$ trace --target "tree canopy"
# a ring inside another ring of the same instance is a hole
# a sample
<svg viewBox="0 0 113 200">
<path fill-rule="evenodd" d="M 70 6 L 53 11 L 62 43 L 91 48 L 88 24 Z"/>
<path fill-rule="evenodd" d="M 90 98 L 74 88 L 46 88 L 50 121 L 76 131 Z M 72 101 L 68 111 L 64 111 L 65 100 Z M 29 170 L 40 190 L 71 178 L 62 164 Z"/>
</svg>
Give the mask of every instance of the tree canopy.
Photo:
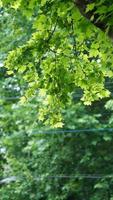
<svg viewBox="0 0 113 200">
<path fill-rule="evenodd" d="M 0 16 L 0 23 L 1 27 L 0 36 L 1 43 L 0 44 L 0 199 L 3 200 L 99 200 L 113 200 L 113 161 L 112 157 L 113 147 L 113 108 L 112 53 L 112 46 L 111 27 L 108 26 L 112 24 L 112 2 L 106 1 L 77 1 L 73 3 L 72 1 L 52 0 L 13 1 L 5 0 L 1 3 Z M 80 99 L 81 97 L 85 104 L 93 103 L 89 106 L 85 106 Z M 59 127 L 64 123 L 63 129 Z M 54 126 L 53 130 L 48 124 Z M 37 119 L 43 119 L 44 123 Z M 101 17 L 97 20 L 100 15 Z"/>
<path fill-rule="evenodd" d="M 113 74 L 112 65 L 113 65 L 112 44 L 111 40 L 108 36 L 112 37 L 112 26 L 113 22 L 112 18 L 113 14 L 113 4 L 107 0 L 95 1 L 90 1 L 82 0 L 73 2 L 72 0 L 65 1 L 63 0 L 35 0 L 25 1 L 21 0 L 17 1 L 1 0 L 1 9 L 8 9 L 14 13 L 26 18 L 27 21 L 31 22 L 32 29 L 27 40 L 10 51 L 5 62 L 5 66 L 10 76 L 14 75 L 18 76 L 21 75 L 23 80 L 27 83 L 26 91 L 21 99 L 22 103 L 34 95 L 38 95 L 40 99 L 39 119 L 44 121 L 47 124 L 62 126 L 62 108 L 71 101 L 74 93 L 76 93 L 76 88 L 81 88 L 83 92 L 82 100 L 86 105 L 90 105 L 94 101 L 110 95 L 110 92 L 105 87 L 105 81 L 107 77 L 112 78 Z M 14 33 L 18 29 L 18 25 L 14 30 Z"/>
</svg>

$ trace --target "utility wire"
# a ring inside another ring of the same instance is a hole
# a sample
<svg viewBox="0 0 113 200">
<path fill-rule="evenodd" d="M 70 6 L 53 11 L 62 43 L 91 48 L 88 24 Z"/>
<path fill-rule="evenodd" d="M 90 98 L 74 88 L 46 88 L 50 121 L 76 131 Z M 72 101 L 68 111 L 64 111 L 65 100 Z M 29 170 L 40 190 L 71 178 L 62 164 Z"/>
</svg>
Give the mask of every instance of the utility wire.
<svg viewBox="0 0 113 200">
<path fill-rule="evenodd" d="M 6 89 L 13 89 L 14 88 L 12 84 L 11 86 L 4 86 L 1 88 Z M 22 86 L 19 85 L 15 86 L 15 89 L 18 88 L 22 89 L 21 88 L 27 89 L 26 86 Z M 110 85 L 112 85 L 113 83 L 113 81 L 107 81 L 106 83 L 105 81 L 105 86 Z"/>
<path fill-rule="evenodd" d="M 0 97 L 1 101 L 2 99 L 5 100 L 13 100 L 20 99 L 22 97 L 20 96 L 16 96 L 18 97 L 13 96 L 11 97 L 7 97 L 3 96 L 5 97 Z M 75 93 L 77 94 L 73 97 L 76 98 L 82 97 L 83 94 L 77 93 Z M 108 89 L 109 89 L 113 87 L 112 85 L 107 88 Z M 112 96 L 113 96 L 113 94 L 109 95 Z M 105 87 L 107 86 L 106 84 Z M 108 83 L 109 83 L 109 82 L 108 81 Z"/>
<path fill-rule="evenodd" d="M 28 136 L 37 135 L 59 135 L 67 133 L 69 133 L 67 134 L 63 136 L 68 137 L 70 137 L 71 136 L 70 135 L 67 135 L 69 134 L 72 133 L 73 135 L 73 136 L 72 135 L 71 137 L 73 137 L 74 137 L 74 135 L 74 133 L 84 133 L 82 134 L 91 133 L 92 135 L 92 132 L 100 132 L 98 133 L 104 136 L 103 133 L 104 131 L 108 131 L 110 134 L 113 133 L 113 128 L 94 128 L 90 129 L 71 129 L 65 130 L 67 129 L 63 130 L 42 130 L 36 129 L 38 130 L 34 129 L 36 130 L 29 132 L 24 131 Z M 18 136 L 21 136 L 19 133 Z M 1 135 L 3 134 L 2 132 Z M 76 135 L 75 136 L 76 138 Z"/>
<path fill-rule="evenodd" d="M 69 133 L 73 133 L 88 132 L 94 132 L 98 131 L 101 132 L 106 131 L 113 132 L 113 128 L 92 128 L 90 129 L 75 129 L 65 130 L 67 129 L 63 130 L 52 130 L 46 131 L 34 130 L 31 134 L 31 135 L 34 134 L 58 134 Z"/>
<path fill-rule="evenodd" d="M 18 100 L 22 97 L 20 96 L 14 97 L 16 96 L 8 97 L 3 96 L 5 97 L 0 97 L 0 100 Z M 74 98 L 74 99 L 77 98 L 81 98 L 82 96 L 82 94 L 77 94 L 79 95 L 75 95 Z M 113 94 L 111 94 L 110 97 L 113 97 Z M 24 96 L 24 95 L 23 94 L 23 96 Z"/>
<path fill-rule="evenodd" d="M 94 174 L 80 174 L 76 175 L 58 175 L 46 176 L 48 177 L 40 176 L 36 178 L 50 178 L 48 179 L 55 178 L 60 178 L 58 179 L 63 178 L 73 178 L 71 179 L 76 178 L 81 178 L 94 179 L 109 178 L 113 178 L 113 173 L 112 175 L 108 175 L 96 174 L 98 175 Z"/>
<path fill-rule="evenodd" d="M 113 178 L 113 174 L 107 174 L 109 175 L 101 174 L 83 174 L 71 175 L 67 175 L 63 174 L 65 175 L 56 175 L 46 176 L 42 175 L 35 178 L 34 179 L 38 181 L 38 180 L 49 179 L 74 179 L 78 178 L 82 179 L 80 178 L 87 179 L 109 179 Z M 8 184 L 12 182 L 19 181 L 22 179 L 23 180 L 26 178 L 21 178 L 14 176 L 10 176 L 12 177 L 7 177 L 1 180 L 0 181 L 0 185 Z"/>
</svg>

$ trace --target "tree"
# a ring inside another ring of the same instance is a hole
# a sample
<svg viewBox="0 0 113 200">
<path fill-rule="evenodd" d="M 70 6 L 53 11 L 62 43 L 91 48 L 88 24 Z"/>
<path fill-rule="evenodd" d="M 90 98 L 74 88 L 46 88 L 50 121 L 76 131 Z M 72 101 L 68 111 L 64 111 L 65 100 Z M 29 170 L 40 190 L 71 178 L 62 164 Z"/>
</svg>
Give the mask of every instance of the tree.
<svg viewBox="0 0 113 200">
<path fill-rule="evenodd" d="M 113 121 L 112 110 L 113 101 L 111 100 L 107 102 L 106 107 L 111 112 L 107 112 L 107 110 L 103 109 L 104 103 L 99 107 L 98 105 L 89 109 L 79 102 L 68 107 L 64 112 L 65 125 L 64 129 L 68 131 L 63 134 L 61 133 L 62 129 L 56 130 L 46 130 L 42 128 L 42 132 L 39 132 L 40 128 L 38 124 L 31 125 L 36 116 L 36 111 L 33 107 L 37 106 L 37 102 L 33 102 L 25 106 L 14 107 L 14 103 L 10 107 L 11 115 L 7 115 L 8 117 L 9 124 L 3 124 L 2 128 L 5 132 L 5 138 L 4 135 L 1 139 L 2 146 L 5 148 L 5 157 L 7 161 L 7 165 L 4 165 L 4 177 L 3 179 L 12 177 L 12 182 L 2 184 L 0 192 L 2 200 L 14 199 L 15 200 L 22 200 L 26 199 L 31 200 L 56 200 L 85 199 L 90 200 L 95 199 L 107 199 L 111 200 L 113 196 L 113 185 L 112 176 L 113 172 L 112 163 L 113 137 L 112 132 L 109 131 Z M 109 118 L 103 120 L 104 111 Z M 70 132 L 70 126 L 72 130 L 78 130 L 74 133 Z M 10 124 L 10 133 L 8 136 L 8 128 Z M 100 132 L 99 128 L 104 129 Z M 89 132 L 85 132 L 88 128 Z M 16 181 L 14 180 L 16 176 Z M 12 121 L 12 124 L 9 122 Z M 80 133 L 79 130 L 82 130 Z M 49 132 L 49 134 L 45 133 Z"/>
<path fill-rule="evenodd" d="M 99 2 L 100 1 L 88 0 L 90 1 L 86 0 L 75 0 L 75 3 L 76 5 L 79 9 L 82 15 L 84 16 L 89 20 L 96 26 L 102 30 L 102 31 L 106 32 L 111 39 L 113 39 L 113 30 L 112 26 L 113 10 L 113 6 L 112 2 L 111 2 L 107 0 L 103 0 Z"/>
<path fill-rule="evenodd" d="M 67 130 L 66 133 L 62 133 L 63 129 L 52 130 L 47 127 L 43 127 L 43 124 L 37 122 L 37 113 L 38 107 L 42 98 L 36 94 L 35 97 L 30 98 L 29 102 L 23 105 L 18 102 L 18 98 L 22 95 L 28 86 L 26 82 L 22 77 L 26 75 L 26 71 L 23 73 L 14 73 L 17 75 L 7 75 L 3 67 L 1 67 L 0 92 L 1 96 L 0 103 L 0 129 L 1 133 L 0 144 L 0 175 L 2 180 L 0 182 L 0 196 L 2 200 L 22 200 L 26 199 L 31 200 L 57 200 L 88 199 L 86 200 L 108 199 L 112 200 L 113 196 L 113 183 L 112 179 L 113 175 L 113 165 L 112 161 L 113 141 L 112 131 L 113 125 L 113 117 L 112 113 L 113 101 L 111 100 L 105 103 L 107 99 L 93 102 L 90 107 L 85 107 L 79 100 L 79 94 L 80 90 L 74 86 L 74 92 L 72 100 L 62 111 L 64 118 L 64 129 Z M 29 36 L 27 35 L 29 27 L 26 22 L 26 18 L 17 13 L 18 17 L 13 18 L 13 22 L 17 23 L 17 18 L 20 23 L 22 18 L 22 29 L 25 23 L 27 27 L 24 31 L 19 32 L 19 35 L 15 34 L 7 35 L 0 33 L 2 40 L 4 43 L 4 48 L 0 51 L 5 52 L 5 56 L 1 55 L 1 63 L 6 56 L 10 46 L 11 50 L 16 47 L 22 45 L 21 42 L 26 43 L 32 33 Z M 10 13 L 7 17 L 3 15 L 2 22 L 4 17 L 5 17 L 6 24 L 2 23 L 4 33 L 7 26 L 7 33 L 12 29 L 12 21 L 7 19 L 14 17 L 14 10 L 10 9 Z M 23 41 L 21 38 L 19 42 L 10 43 L 10 38 L 7 40 L 8 37 L 15 38 L 15 41 L 22 37 L 22 32 L 25 36 Z M 86 41 L 90 46 L 93 42 L 89 38 Z M 28 92 L 32 92 L 33 87 L 30 83 Z M 41 89 L 41 94 L 44 98 L 45 91 Z M 41 77 L 42 70 L 39 67 L 38 72 Z M 110 89 L 112 94 L 112 89 L 106 84 L 106 88 Z M 94 64 L 97 65 L 97 58 L 95 58 Z M 32 23 L 30 19 L 27 23 Z M 75 130 L 75 134 L 71 132 Z M 48 104 L 45 101 L 45 106 Z M 59 132 L 61 134 L 54 134 Z M 31 57 L 29 54 L 29 60 Z"/>
<path fill-rule="evenodd" d="M 112 19 L 112 2 L 108 9 L 108 0 L 102 0 L 99 5 L 98 1 L 92 2 L 88 4 L 84 1 L 84 9 L 80 14 L 79 10 L 81 10 L 80 5 L 78 7 L 78 0 L 74 5 L 73 1 L 67 1 L 31 0 L 28 2 L 22 1 L 16 1 L 2 0 L 2 6 L 4 7 L 8 6 L 8 9 L 14 9 L 12 13 L 19 12 L 30 20 L 33 16 L 35 19 L 32 24 L 32 28 L 33 32 L 30 38 L 20 46 L 10 52 L 5 63 L 9 74 L 21 75 L 28 85 L 28 89 L 22 99 L 24 101 L 37 92 L 37 90 L 42 103 L 39 113 L 40 114 L 39 118 L 47 124 L 58 126 L 62 126 L 62 114 L 61 116 L 62 109 L 71 99 L 73 92 L 76 92 L 75 88 L 80 87 L 83 91 L 83 95 L 82 99 L 87 106 L 94 101 L 110 95 L 110 92 L 106 89 L 104 85 L 106 77 L 112 78 L 113 74 L 112 67 L 113 60 L 112 51 L 112 43 L 107 36 L 93 25 L 94 24 L 102 29 L 98 24 L 101 22 L 105 24 L 104 32 L 111 33 Z M 88 17 L 91 16 L 89 21 L 81 15 L 84 11 Z M 94 23 L 90 23 L 91 20 Z"/>
</svg>

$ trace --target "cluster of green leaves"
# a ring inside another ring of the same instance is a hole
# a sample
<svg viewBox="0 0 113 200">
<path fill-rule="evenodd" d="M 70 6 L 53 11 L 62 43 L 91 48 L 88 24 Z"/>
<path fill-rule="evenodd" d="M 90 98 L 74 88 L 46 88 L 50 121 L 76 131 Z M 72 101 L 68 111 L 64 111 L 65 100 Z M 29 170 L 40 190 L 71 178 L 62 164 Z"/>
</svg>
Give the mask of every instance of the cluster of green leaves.
<svg viewBox="0 0 113 200">
<path fill-rule="evenodd" d="M 112 200 L 113 196 L 113 178 L 106 178 L 104 175 L 113 174 L 112 162 L 113 140 L 113 136 L 111 132 L 105 131 L 101 132 L 97 130 L 88 132 L 83 131 L 74 133 L 69 132 L 62 134 L 52 134 L 56 131 L 46 130 L 42 125 L 35 122 L 37 113 L 36 109 L 37 105 L 37 100 L 35 99 L 24 106 L 13 102 L 10 105 L 6 100 L 2 107 L 2 121 L 1 128 L 3 135 L 1 139 L 1 148 L 5 149 L 2 155 L 5 160 L 2 166 L 3 173 L 1 174 L 2 179 L 6 177 L 16 176 L 17 180 L 1 186 L 0 192 L 2 200 L 8 200 L 9 198 L 13 200 L 22 200 L 26 199 L 31 200 L 60 200 L 81 199 L 94 200 L 101 199 L 105 200 L 107 199 Z M 113 101 L 111 100 L 106 103 L 105 109 L 102 102 L 94 105 L 90 108 L 86 108 L 82 103 L 75 103 L 69 106 L 64 112 L 65 125 L 64 129 L 68 130 L 71 129 L 91 129 L 108 128 L 112 127 L 113 121 L 112 109 Z M 82 175 L 102 176 L 102 178 L 94 179 L 89 176 L 91 178 L 86 178 Z M 45 133 L 49 132 L 50 134 L 43 134 Z M 67 178 L 62 177 L 67 175 Z M 7 121 L 5 117 L 7 114 Z"/>
<path fill-rule="evenodd" d="M 89 4 L 88 5 L 86 11 L 87 12 L 91 11 L 95 9 L 95 10 L 94 14 L 93 19 L 97 13 L 98 17 L 98 21 L 100 21 L 100 22 L 104 20 L 105 21 L 107 26 L 106 27 L 106 28 L 110 26 L 112 26 L 113 22 L 113 18 L 112 20 L 113 14 L 113 6 L 112 2 L 111 2 L 108 0 L 104 0 L 98 1 L 96 0 L 96 1 Z"/>
<path fill-rule="evenodd" d="M 42 104 L 39 110 L 39 119 L 44 121 L 47 124 L 54 125 L 55 127 L 62 126 L 62 117 L 61 112 L 65 105 L 71 101 L 72 94 L 75 90 L 76 87 L 80 87 L 83 91 L 83 95 L 82 99 L 87 106 L 94 101 L 110 95 L 109 91 L 104 88 L 105 77 L 113 77 L 112 65 L 113 61 L 112 50 L 112 45 L 106 35 L 96 28 L 87 20 L 82 16 L 71 0 L 69 1 L 60 0 L 56 1 L 52 0 L 31 0 L 26 2 L 22 0 L 18 1 L 14 1 L 2 0 L 2 7 L 8 7 L 8 9 L 14 9 L 13 13 L 21 12 L 20 14 L 30 20 L 34 17 L 32 24 L 32 33 L 28 41 L 23 43 L 23 44 L 9 53 L 5 65 L 8 71 L 8 74 L 14 74 L 22 76 L 28 87 L 22 99 L 24 101 L 38 92 L 38 95 L 41 100 Z M 87 7 L 87 12 L 95 7 L 96 7 L 96 14 L 103 16 L 104 11 L 103 6 L 107 9 L 108 5 L 104 3 L 108 1 L 104 0 L 100 2 L 100 8 L 97 1 Z M 108 10 L 107 14 L 113 12 Z M 106 12 L 104 16 L 106 16 Z"/>
</svg>

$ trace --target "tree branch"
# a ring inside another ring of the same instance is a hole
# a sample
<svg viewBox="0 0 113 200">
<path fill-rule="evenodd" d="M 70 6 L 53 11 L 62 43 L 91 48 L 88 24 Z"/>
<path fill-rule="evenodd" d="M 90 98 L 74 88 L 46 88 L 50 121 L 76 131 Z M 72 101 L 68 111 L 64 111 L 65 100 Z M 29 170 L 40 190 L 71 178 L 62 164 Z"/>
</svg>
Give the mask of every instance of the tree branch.
<svg viewBox="0 0 113 200">
<path fill-rule="evenodd" d="M 94 2 L 94 0 L 74 0 L 74 2 L 77 7 L 82 15 L 85 17 L 92 23 L 97 27 L 103 31 L 104 32 L 106 32 L 107 28 L 107 23 L 109 22 L 105 20 L 101 21 L 99 19 L 100 16 L 97 14 L 95 14 L 95 10 L 94 10 L 87 12 L 86 11 L 87 5 Z M 107 33 L 108 36 L 112 39 L 113 39 L 113 27 L 110 27 Z M 92 21 L 91 18 L 93 15 L 94 17 L 94 18 Z"/>
</svg>

